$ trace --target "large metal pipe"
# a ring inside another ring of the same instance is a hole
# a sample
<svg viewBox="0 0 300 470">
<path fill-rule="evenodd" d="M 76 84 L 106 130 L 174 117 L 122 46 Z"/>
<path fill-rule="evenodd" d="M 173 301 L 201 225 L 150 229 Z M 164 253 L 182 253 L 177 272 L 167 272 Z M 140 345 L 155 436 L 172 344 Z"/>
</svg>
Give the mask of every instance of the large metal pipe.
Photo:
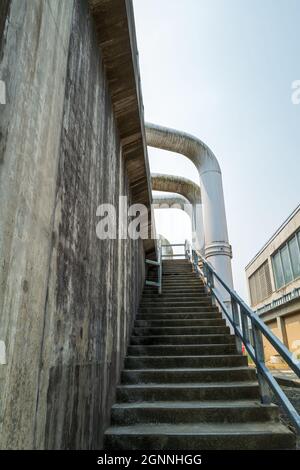
<svg viewBox="0 0 300 470">
<path fill-rule="evenodd" d="M 153 173 L 151 175 L 152 190 L 154 190 L 174 193 L 178 193 L 177 196 L 181 195 L 186 201 L 185 207 L 183 209 L 188 213 L 191 218 L 192 226 L 192 238 L 194 246 L 204 254 L 204 237 L 203 222 L 201 198 L 201 193 L 199 185 L 188 179 L 179 176 Z"/>
<path fill-rule="evenodd" d="M 208 146 L 196 137 L 180 131 L 148 123 L 146 125 L 146 135 L 147 145 L 154 147 L 179 153 L 190 159 L 196 167 L 199 173 L 203 210 L 204 233 L 205 243 L 205 256 L 214 267 L 218 273 L 231 288 L 233 286 L 231 260 L 232 254 L 231 247 L 228 240 L 228 234 L 223 190 L 221 170 L 218 162 L 215 156 Z"/>
<path fill-rule="evenodd" d="M 152 205 L 153 203 L 154 208 L 162 209 L 163 208 L 174 208 L 179 209 L 184 211 L 188 214 L 192 221 L 192 210 L 185 210 L 190 206 L 190 202 L 185 197 L 180 194 L 170 192 L 164 192 L 162 193 L 153 194 Z"/>
</svg>

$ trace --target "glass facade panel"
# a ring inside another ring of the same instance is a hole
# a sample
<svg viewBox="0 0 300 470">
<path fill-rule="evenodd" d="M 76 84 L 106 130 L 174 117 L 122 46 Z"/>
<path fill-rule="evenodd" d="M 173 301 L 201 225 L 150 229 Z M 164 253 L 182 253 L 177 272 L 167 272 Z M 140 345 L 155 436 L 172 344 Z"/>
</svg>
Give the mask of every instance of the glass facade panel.
<svg viewBox="0 0 300 470">
<path fill-rule="evenodd" d="M 283 270 L 285 282 L 286 284 L 292 281 L 293 279 L 293 275 L 292 271 L 291 266 L 289 255 L 288 246 L 286 245 L 280 250 L 281 252 L 281 257 Z"/>
<path fill-rule="evenodd" d="M 296 236 L 294 238 L 289 241 L 289 245 L 290 255 L 293 272 L 293 277 L 296 278 L 300 276 L 300 254 Z"/>
<path fill-rule="evenodd" d="M 285 280 L 284 280 L 282 268 L 281 263 L 280 254 L 279 252 L 274 255 L 273 258 L 273 264 L 274 274 L 276 286 L 277 290 L 285 284 Z"/>
</svg>

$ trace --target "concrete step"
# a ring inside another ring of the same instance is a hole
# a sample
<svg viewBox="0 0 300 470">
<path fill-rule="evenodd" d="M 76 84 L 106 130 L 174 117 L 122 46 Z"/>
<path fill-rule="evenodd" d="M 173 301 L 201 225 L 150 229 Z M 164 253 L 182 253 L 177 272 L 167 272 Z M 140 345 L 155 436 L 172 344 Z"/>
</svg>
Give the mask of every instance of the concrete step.
<svg viewBox="0 0 300 470">
<path fill-rule="evenodd" d="M 158 294 L 143 294 L 143 296 L 141 300 L 142 303 L 152 303 L 156 305 L 160 305 L 162 303 L 177 302 L 178 305 L 183 305 L 187 302 L 200 302 L 204 299 L 205 301 L 207 298 L 205 295 L 197 293 L 195 296 L 195 294 L 191 294 L 185 295 L 183 294 L 179 296 L 171 295 L 171 296 L 163 294 L 162 294 L 160 298 Z"/>
<path fill-rule="evenodd" d="M 188 344 L 216 344 L 220 343 L 225 344 L 235 344 L 235 336 L 228 334 L 195 335 L 192 334 L 188 335 L 171 335 L 137 336 L 131 336 L 131 345 L 148 345 L 155 344 L 159 345 L 170 344 L 176 345 L 177 344 L 181 345 Z"/>
<path fill-rule="evenodd" d="M 165 278 L 167 279 L 162 278 L 162 285 L 167 287 L 169 285 L 173 285 L 171 286 L 178 285 L 183 285 L 181 284 L 192 286 L 192 288 L 194 284 L 199 287 L 206 287 L 196 279 L 194 278 L 188 279 L 190 278 L 175 278 L 177 279 Z M 155 277 L 148 277 L 147 275 L 147 280 L 155 281 L 159 278 Z"/>
<path fill-rule="evenodd" d="M 172 301 L 159 301 L 161 302 L 151 300 L 151 301 L 143 299 L 140 305 L 140 308 L 165 308 L 170 307 L 175 308 L 179 308 L 184 307 L 182 308 L 192 307 L 213 306 L 211 300 L 212 299 L 201 298 L 200 299 L 193 301 L 187 301 L 183 302 L 177 301 L 173 299 Z"/>
<path fill-rule="evenodd" d="M 162 269 L 163 274 L 175 274 L 175 275 L 179 273 L 179 274 L 182 273 L 195 274 L 192 269 L 191 265 L 189 266 L 183 266 L 179 268 L 174 269 L 174 267 L 169 267 L 163 266 L 163 271 Z"/>
<path fill-rule="evenodd" d="M 168 306 L 172 307 L 181 306 L 197 305 L 201 305 L 205 304 L 212 305 L 210 297 L 206 296 L 201 296 L 197 297 L 180 298 L 171 298 L 173 297 L 161 299 L 157 298 L 142 298 L 142 303 L 141 301 L 140 307 L 159 307 L 159 306 L 163 307 Z"/>
<path fill-rule="evenodd" d="M 163 259 L 162 264 L 164 266 L 171 266 L 172 262 L 174 265 L 174 266 L 181 265 L 193 266 L 188 258 L 177 258 L 175 259 Z"/>
<path fill-rule="evenodd" d="M 200 282 L 203 282 L 200 278 L 195 275 L 196 274 L 191 271 L 186 271 L 182 270 L 175 273 L 176 272 L 170 271 L 163 271 L 162 276 L 163 279 L 173 279 L 180 278 L 195 279 L 199 279 Z M 156 274 L 152 275 L 155 276 L 155 275 Z"/>
<path fill-rule="evenodd" d="M 197 298 L 197 299 L 201 298 L 205 298 L 208 294 L 204 290 L 198 289 L 185 292 L 181 292 L 175 291 L 174 292 L 170 294 L 163 291 L 160 295 L 158 292 L 157 287 L 156 290 L 150 291 L 152 290 L 144 291 L 142 299 L 146 298 L 148 299 L 149 298 L 161 300 L 173 300 L 177 298 L 180 299 Z"/>
<path fill-rule="evenodd" d="M 205 288 L 204 284 L 199 279 L 195 278 L 193 279 L 186 280 L 184 279 L 178 279 L 174 280 L 168 279 L 162 279 L 162 285 L 166 287 L 184 286 L 186 287 L 188 286 L 192 288 L 194 287 Z"/>
<path fill-rule="evenodd" d="M 166 293 L 170 295 L 174 292 L 178 291 L 183 292 L 199 292 L 203 294 L 205 290 L 202 286 L 196 283 L 191 284 L 193 283 L 187 282 L 189 283 L 182 283 L 166 284 L 162 283 L 162 293 L 164 294 Z"/>
<path fill-rule="evenodd" d="M 203 282 L 198 278 L 192 274 L 186 274 L 184 275 L 166 275 L 162 276 L 162 282 L 165 283 L 188 283 L 186 282 L 191 283 L 196 282 L 201 285 L 204 286 Z M 157 275 L 153 275 L 155 276 L 147 276 L 147 280 L 148 279 L 154 280 L 157 279 Z"/>
<path fill-rule="evenodd" d="M 166 293 L 162 293 L 160 296 L 157 291 L 156 293 L 143 293 L 142 297 L 141 302 L 154 302 L 158 304 L 161 302 L 174 302 L 178 301 L 178 303 L 183 304 L 186 302 L 192 302 L 196 301 L 197 302 L 207 298 L 206 294 L 200 293 L 199 292 L 193 293 L 192 292 L 188 293 L 179 293 L 181 294 L 175 293 L 170 295 Z"/>
<path fill-rule="evenodd" d="M 176 272 L 167 270 L 162 272 L 162 278 L 166 279 L 169 278 L 173 279 L 180 278 L 185 278 L 185 277 L 189 279 L 198 279 L 202 282 L 203 282 L 200 278 L 195 275 L 196 274 L 191 271 L 185 270 L 183 270 Z M 152 275 L 155 276 L 155 274 Z"/>
<path fill-rule="evenodd" d="M 189 301 L 188 297 L 195 297 L 198 301 L 199 297 L 204 298 L 211 299 L 211 297 L 205 289 L 201 287 L 191 287 L 187 284 L 184 289 L 190 289 L 190 292 L 186 292 L 187 295 L 181 294 L 180 297 L 182 300 L 186 300 Z M 143 295 L 148 295 L 149 297 L 152 293 L 153 298 L 159 300 L 159 301 L 163 301 L 165 297 L 173 298 L 173 294 L 176 294 L 176 290 L 174 287 L 173 292 L 168 292 L 164 286 L 161 295 L 156 292 L 150 292 L 149 286 L 148 285 L 148 290 L 144 289 Z"/>
<path fill-rule="evenodd" d="M 163 287 L 162 290 L 162 294 L 158 293 L 158 287 L 148 286 L 146 288 L 145 286 L 143 293 L 143 297 L 152 295 L 153 296 L 159 297 L 159 295 L 162 300 L 164 296 L 165 297 L 171 297 L 176 296 L 176 295 L 180 297 L 188 295 L 197 295 L 201 296 L 206 295 L 206 291 L 204 289 L 200 288 L 195 288 L 187 286 L 183 287 L 171 288 L 167 288 Z"/>
<path fill-rule="evenodd" d="M 179 267 L 175 269 L 171 266 L 172 267 L 163 266 L 163 273 L 168 272 L 172 272 L 176 274 L 182 271 L 190 273 L 195 274 L 192 269 L 192 265 L 190 264 L 191 265 L 186 265 Z"/>
<path fill-rule="evenodd" d="M 136 316 L 136 320 L 165 320 L 194 319 L 222 319 L 221 313 L 213 312 L 192 312 L 180 313 L 174 312 L 176 313 L 156 313 L 140 314 Z"/>
<path fill-rule="evenodd" d="M 133 331 L 133 335 L 140 336 L 145 336 L 150 335 L 148 336 L 167 335 L 185 335 L 189 334 L 196 335 L 201 335 L 208 334 L 206 335 L 215 334 L 225 334 L 230 332 L 229 327 L 221 326 L 195 326 L 193 327 L 188 326 L 184 327 L 134 327 Z"/>
<path fill-rule="evenodd" d="M 183 286 L 177 286 L 177 290 L 176 287 L 168 288 L 165 285 L 160 296 L 161 297 L 165 295 L 169 296 L 177 293 L 198 294 L 202 294 L 207 292 L 205 288 L 200 286 L 189 286 L 189 284 L 187 284 Z M 145 285 L 143 293 L 146 294 L 154 294 L 159 295 L 157 292 L 157 287 L 153 286 L 149 286 Z"/>
<path fill-rule="evenodd" d="M 192 281 L 195 280 L 200 283 L 203 284 L 204 284 L 202 279 L 195 275 L 195 274 L 191 272 L 189 273 L 163 273 L 162 278 L 162 279 L 167 281 L 170 280 L 174 281 L 175 282 L 178 280 L 182 279 L 183 280 L 187 279 Z"/>
<path fill-rule="evenodd" d="M 175 312 L 173 313 L 195 312 L 193 313 L 200 312 L 217 312 L 218 310 L 216 307 L 208 305 L 202 305 L 200 306 L 178 306 L 174 307 L 170 306 L 158 306 L 140 307 L 139 309 L 139 313 L 152 313 L 150 312 L 157 313 L 164 313 L 162 312 L 170 313 Z"/>
<path fill-rule="evenodd" d="M 144 369 L 148 367 L 151 368 L 175 368 L 182 367 L 194 368 L 226 367 L 238 367 L 247 365 L 247 359 L 245 356 L 234 354 L 229 354 L 225 355 L 217 355 L 195 356 L 184 356 L 180 355 L 176 356 L 127 356 L 125 359 L 125 368 L 130 369 Z"/>
<path fill-rule="evenodd" d="M 112 408 L 112 425 L 128 425 L 140 423 L 157 423 L 161 424 L 166 423 L 178 424 L 183 423 L 221 423 L 264 422 L 268 421 L 278 422 L 278 408 L 274 405 L 263 405 L 257 400 L 237 400 L 233 402 L 215 400 L 217 401 L 166 401 L 126 403 L 117 403 Z"/>
<path fill-rule="evenodd" d="M 185 278 L 185 277 L 189 279 L 196 279 L 203 284 L 204 284 L 203 279 L 197 275 L 193 271 L 183 270 L 175 272 L 170 270 L 165 271 L 163 270 L 162 274 L 162 278 L 164 279 L 168 279 Z M 156 272 L 148 273 L 149 278 L 150 277 L 154 277 L 158 275 L 158 271 Z"/>
<path fill-rule="evenodd" d="M 162 273 L 162 277 L 164 278 L 168 278 L 185 277 L 185 276 L 192 279 L 196 279 L 203 283 L 203 279 L 197 274 L 191 270 L 183 270 L 175 272 L 170 270 L 163 270 Z"/>
<path fill-rule="evenodd" d="M 221 425 L 212 423 L 182 424 L 139 424 L 128 426 L 113 426 L 108 429 L 105 434 L 105 441 L 104 445 L 105 449 L 116 450 L 128 449 L 177 450 L 183 449 L 188 450 L 193 450 L 197 449 L 206 450 L 256 450 L 279 449 L 295 449 L 295 435 L 284 426 L 277 423 L 269 422 L 271 423 L 225 423 Z"/>
<path fill-rule="evenodd" d="M 163 266 L 167 265 L 171 265 L 172 264 L 176 266 L 176 265 L 180 265 L 184 264 L 192 266 L 190 260 L 186 258 L 181 258 L 183 259 L 166 259 L 162 261 Z"/>
<path fill-rule="evenodd" d="M 180 266 L 165 265 L 164 263 L 162 266 L 163 272 L 180 272 L 182 271 L 193 272 L 193 268 L 191 263 L 187 264 L 183 264 Z"/>
<path fill-rule="evenodd" d="M 202 383 L 213 382 L 256 381 L 256 374 L 255 370 L 245 366 L 232 368 L 228 367 L 218 368 L 205 368 L 195 369 L 188 368 L 166 369 L 149 369 L 123 370 L 121 376 L 122 384 L 163 383 Z"/>
<path fill-rule="evenodd" d="M 137 327 L 164 327 L 164 326 L 168 327 L 189 326 L 225 326 L 226 324 L 224 319 L 216 318 L 210 318 L 206 319 L 165 319 L 143 320 L 135 320 L 134 326 Z"/>
<path fill-rule="evenodd" d="M 228 382 L 206 383 L 173 383 L 121 385 L 117 387 L 117 402 L 166 401 L 193 401 L 208 400 L 212 401 L 217 400 L 259 399 L 259 388 L 257 382 L 236 382 L 232 383 Z"/>
<path fill-rule="evenodd" d="M 188 279 L 189 283 L 191 281 L 196 281 L 201 284 L 204 285 L 204 283 L 202 279 L 193 273 L 191 272 L 189 273 L 183 273 L 185 274 L 179 273 L 163 273 L 162 276 L 162 280 L 166 280 L 167 281 L 171 280 L 175 282 L 178 280 L 182 279 L 183 280 Z M 155 276 L 155 274 L 152 275 Z"/>
<path fill-rule="evenodd" d="M 167 301 L 170 302 L 181 301 L 181 303 L 188 302 L 192 302 L 207 301 L 211 302 L 211 297 L 207 293 L 203 292 L 197 290 L 195 293 L 191 292 L 186 295 L 183 294 L 179 296 L 174 296 L 173 293 L 168 293 L 164 291 L 160 294 L 156 293 L 150 293 L 144 292 L 141 301 L 148 300 L 150 297 L 154 301 L 158 303 Z"/>
<path fill-rule="evenodd" d="M 162 276 L 163 279 L 169 279 L 167 278 L 173 279 L 180 278 L 195 279 L 199 279 L 201 283 L 202 282 L 203 282 L 200 278 L 195 275 L 196 274 L 191 271 L 184 270 L 176 272 L 172 271 L 163 271 Z M 155 276 L 155 274 L 152 275 Z"/>
<path fill-rule="evenodd" d="M 128 356 L 136 356 L 140 355 L 145 356 L 180 356 L 178 355 L 187 356 L 206 355 L 233 354 L 237 353 L 235 344 L 210 344 L 208 345 L 141 345 L 130 345 L 128 348 Z"/>
<path fill-rule="evenodd" d="M 171 327 L 192 326 L 190 327 L 197 326 L 225 326 L 225 320 L 223 319 L 207 318 L 209 319 L 173 319 L 167 320 L 169 319 L 141 320 L 136 320 L 134 324 L 135 327 L 162 327 L 160 328 L 167 327 Z"/>
<path fill-rule="evenodd" d="M 191 311 L 195 313 L 197 312 L 197 309 L 205 309 L 208 311 L 212 310 L 213 312 L 217 313 L 218 309 L 210 303 L 205 302 L 191 303 L 178 303 L 174 302 L 170 303 L 160 303 L 162 304 L 152 302 L 144 303 L 144 302 L 140 304 L 139 310 L 144 309 L 153 310 L 158 312 L 162 309 L 167 311 L 167 310 L 171 309 L 170 313 L 174 311 L 178 310 L 178 313 L 188 312 Z"/>
</svg>

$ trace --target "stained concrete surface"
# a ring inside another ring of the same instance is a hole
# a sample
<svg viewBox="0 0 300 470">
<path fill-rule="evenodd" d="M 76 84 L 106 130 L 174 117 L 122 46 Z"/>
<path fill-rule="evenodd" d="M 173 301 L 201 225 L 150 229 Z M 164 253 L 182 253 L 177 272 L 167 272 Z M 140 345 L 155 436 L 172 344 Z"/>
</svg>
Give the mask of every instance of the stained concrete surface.
<svg viewBox="0 0 300 470">
<path fill-rule="evenodd" d="M 85 0 L 11 0 L 0 3 L 5 16 L 0 23 L 0 76 L 7 84 L 7 105 L 1 107 L 0 122 L 0 310 L 0 339 L 6 342 L 7 365 L 0 365 L 0 448 L 83 449 L 100 448 L 123 361 L 128 339 L 144 281 L 144 247 L 141 241 L 123 240 L 98 240 L 96 236 L 96 207 L 103 202 L 118 203 L 118 195 L 127 195 L 129 205 L 134 196 L 129 177 L 114 106 L 97 34 L 95 21 Z M 141 193 L 147 198 L 147 189 L 140 187 Z M 129 26 L 124 15 L 123 27 Z M 137 113 L 129 105 L 128 112 Z M 130 128 L 127 137 L 130 141 Z"/>
</svg>

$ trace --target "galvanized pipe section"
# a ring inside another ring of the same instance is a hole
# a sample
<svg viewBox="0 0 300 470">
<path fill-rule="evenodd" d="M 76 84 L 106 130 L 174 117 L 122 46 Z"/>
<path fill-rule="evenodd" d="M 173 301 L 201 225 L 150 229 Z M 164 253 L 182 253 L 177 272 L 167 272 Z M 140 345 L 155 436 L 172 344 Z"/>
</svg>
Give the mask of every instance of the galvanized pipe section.
<svg viewBox="0 0 300 470">
<path fill-rule="evenodd" d="M 179 194 L 173 193 L 164 193 L 162 194 L 153 194 L 153 200 L 152 202 L 154 209 L 178 209 L 184 211 L 190 218 L 192 226 L 192 233 L 193 231 L 192 237 L 194 241 L 194 235 L 196 231 L 195 226 L 192 207 L 189 201 L 183 196 Z"/>
<path fill-rule="evenodd" d="M 153 194 L 152 204 L 157 208 L 161 209 L 166 208 L 176 208 L 184 211 L 192 218 L 191 210 L 187 210 L 188 207 L 190 207 L 190 202 L 185 197 L 180 194 L 174 193 L 168 193 L 164 192 L 162 195 L 162 193 L 158 194 Z"/>
<path fill-rule="evenodd" d="M 192 226 L 192 234 L 193 246 L 200 250 L 204 255 L 204 244 L 205 246 L 204 237 L 201 195 L 200 187 L 195 183 L 189 179 L 173 175 L 159 174 L 153 173 L 151 175 L 152 189 L 158 191 L 177 193 L 177 196 L 182 195 L 186 202 L 183 209 L 188 213 L 191 218 Z"/>
</svg>

